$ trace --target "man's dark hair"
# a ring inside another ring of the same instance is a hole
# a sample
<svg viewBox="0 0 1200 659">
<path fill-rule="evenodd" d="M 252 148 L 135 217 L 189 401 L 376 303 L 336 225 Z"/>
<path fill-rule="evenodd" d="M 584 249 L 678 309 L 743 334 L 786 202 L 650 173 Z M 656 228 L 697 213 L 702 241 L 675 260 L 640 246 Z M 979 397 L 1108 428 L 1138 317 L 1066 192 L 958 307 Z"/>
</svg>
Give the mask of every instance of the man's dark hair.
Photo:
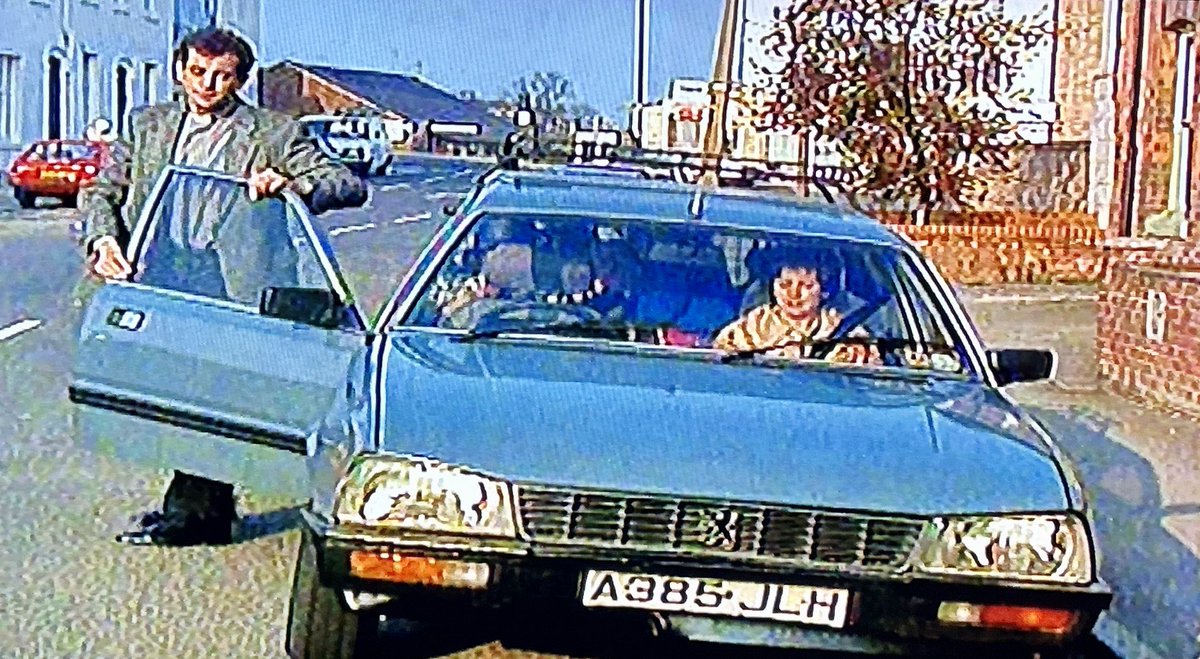
<svg viewBox="0 0 1200 659">
<path fill-rule="evenodd" d="M 174 53 L 174 62 L 181 66 L 186 65 L 189 50 L 194 50 L 205 55 L 215 57 L 231 54 L 237 57 L 236 73 L 239 83 L 243 84 L 248 81 L 250 72 L 256 61 L 252 46 L 244 39 L 233 31 L 223 28 L 210 27 L 193 31 L 182 38 Z"/>
</svg>

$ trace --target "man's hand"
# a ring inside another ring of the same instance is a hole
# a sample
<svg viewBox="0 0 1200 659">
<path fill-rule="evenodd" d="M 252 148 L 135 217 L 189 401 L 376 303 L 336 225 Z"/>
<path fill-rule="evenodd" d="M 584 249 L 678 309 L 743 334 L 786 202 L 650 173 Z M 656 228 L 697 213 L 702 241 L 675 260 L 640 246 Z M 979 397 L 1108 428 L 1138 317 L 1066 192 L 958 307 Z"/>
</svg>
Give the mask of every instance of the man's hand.
<svg viewBox="0 0 1200 659">
<path fill-rule="evenodd" d="M 111 236 L 106 236 L 96 240 L 93 245 L 90 263 L 91 270 L 97 275 L 107 279 L 121 279 L 129 276 L 132 270 L 130 265 L 123 255 L 115 238 Z"/>
<path fill-rule="evenodd" d="M 257 200 L 273 196 L 277 194 L 288 185 L 289 179 L 273 169 L 265 169 L 251 175 L 248 180 L 249 195 L 251 200 Z"/>
</svg>

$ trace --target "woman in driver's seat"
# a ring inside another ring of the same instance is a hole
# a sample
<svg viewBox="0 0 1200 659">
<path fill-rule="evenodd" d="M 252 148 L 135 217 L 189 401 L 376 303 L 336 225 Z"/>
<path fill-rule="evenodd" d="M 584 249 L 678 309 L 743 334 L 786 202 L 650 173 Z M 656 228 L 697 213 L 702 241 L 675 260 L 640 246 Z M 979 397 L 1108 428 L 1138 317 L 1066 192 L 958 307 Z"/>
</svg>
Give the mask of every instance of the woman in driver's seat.
<svg viewBox="0 0 1200 659">
<path fill-rule="evenodd" d="M 751 310 L 719 331 L 713 343 L 714 348 L 727 351 L 768 350 L 769 355 L 796 359 L 809 358 L 813 351 L 811 342 L 829 338 L 842 322 L 843 317 L 837 310 L 824 304 L 821 283 L 817 268 L 803 259 L 792 259 L 791 263 L 782 267 L 772 282 L 772 300 Z M 830 361 L 861 364 L 882 363 L 878 349 L 863 345 L 839 344 L 824 358 Z M 867 333 L 860 328 L 848 333 L 850 337 L 864 337 Z"/>
</svg>

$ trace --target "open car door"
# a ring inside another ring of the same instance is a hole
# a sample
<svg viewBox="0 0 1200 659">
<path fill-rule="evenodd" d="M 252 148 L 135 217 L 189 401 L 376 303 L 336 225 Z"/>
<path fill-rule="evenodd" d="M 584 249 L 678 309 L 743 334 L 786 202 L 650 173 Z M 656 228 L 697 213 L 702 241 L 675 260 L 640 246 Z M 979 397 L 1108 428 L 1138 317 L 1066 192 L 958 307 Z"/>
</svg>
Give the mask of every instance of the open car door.
<svg viewBox="0 0 1200 659">
<path fill-rule="evenodd" d="M 129 281 L 107 282 L 93 297 L 82 322 L 70 390 L 77 441 L 93 451 L 161 469 L 173 469 L 243 486 L 253 491 L 300 500 L 308 497 L 305 458 L 309 441 L 339 394 L 345 391 L 352 358 L 366 347 L 365 322 L 352 303 L 330 250 L 299 199 L 287 192 L 282 197 L 251 202 L 244 180 L 204 171 L 173 167 L 165 172 L 132 237 L 127 255 L 135 271 Z"/>
</svg>

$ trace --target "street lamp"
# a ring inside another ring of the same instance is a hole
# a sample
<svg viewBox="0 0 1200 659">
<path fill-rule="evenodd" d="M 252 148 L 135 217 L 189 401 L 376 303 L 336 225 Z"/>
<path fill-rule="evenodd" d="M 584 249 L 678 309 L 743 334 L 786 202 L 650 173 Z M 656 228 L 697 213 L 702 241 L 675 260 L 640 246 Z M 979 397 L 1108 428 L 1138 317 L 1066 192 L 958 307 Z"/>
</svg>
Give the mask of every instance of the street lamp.
<svg viewBox="0 0 1200 659">
<path fill-rule="evenodd" d="M 633 115 L 631 125 L 634 137 L 640 140 L 643 132 L 643 116 L 649 93 L 650 8 L 650 0 L 636 0 L 636 11 L 634 31 L 635 46 L 634 69 L 633 81 L 634 85 L 634 94 Z"/>
</svg>

